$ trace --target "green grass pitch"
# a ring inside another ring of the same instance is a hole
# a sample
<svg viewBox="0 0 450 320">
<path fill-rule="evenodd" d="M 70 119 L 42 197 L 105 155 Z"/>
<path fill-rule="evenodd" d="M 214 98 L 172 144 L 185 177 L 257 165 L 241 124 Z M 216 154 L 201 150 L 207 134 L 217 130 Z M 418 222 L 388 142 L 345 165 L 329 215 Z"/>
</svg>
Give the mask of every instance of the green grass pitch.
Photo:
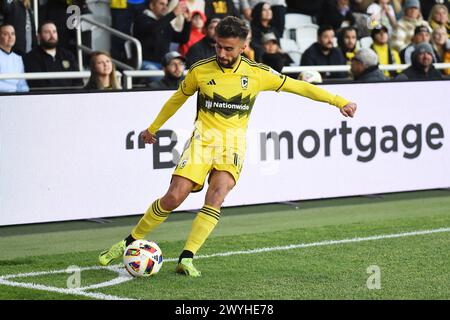
<svg viewBox="0 0 450 320">
<path fill-rule="evenodd" d="M 110 269 L 96 267 L 98 253 L 128 234 L 140 216 L 111 218 L 111 223 L 103 224 L 81 221 L 20 226 L 0 227 L 0 299 L 114 299 L 119 298 L 160 300 L 171 299 L 253 299 L 260 300 L 294 299 L 450 299 L 450 190 L 431 190 L 427 191 L 390 194 L 375 198 L 357 197 L 296 202 L 298 208 L 287 204 L 274 204 L 222 209 L 221 221 L 199 253 L 195 264 L 202 272 L 202 278 L 191 279 L 174 273 L 176 258 L 181 250 L 195 214 L 186 212 L 173 213 L 165 223 L 147 238 L 157 242 L 163 250 L 165 260 L 161 271 L 153 277 L 129 280 L 121 267 Z M 82 289 L 67 288 L 74 279 L 78 279 Z M 63 272 L 70 266 L 81 267 L 81 273 Z M 415 231 L 428 231 L 416 235 Z"/>
</svg>

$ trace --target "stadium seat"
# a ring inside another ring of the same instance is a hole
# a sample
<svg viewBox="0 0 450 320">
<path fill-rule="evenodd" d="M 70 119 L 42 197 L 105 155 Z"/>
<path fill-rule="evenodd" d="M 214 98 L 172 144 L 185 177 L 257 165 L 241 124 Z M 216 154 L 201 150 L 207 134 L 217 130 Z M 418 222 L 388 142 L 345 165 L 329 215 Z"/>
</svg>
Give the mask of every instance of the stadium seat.
<svg viewBox="0 0 450 320">
<path fill-rule="evenodd" d="M 319 26 L 315 24 L 309 24 L 307 25 L 303 25 L 297 28 L 296 27 L 296 32 L 297 40 L 299 37 L 304 38 L 317 38 L 317 32 L 319 28 Z"/>
<path fill-rule="evenodd" d="M 82 21 L 81 26 L 81 31 L 91 31 L 91 46 L 92 50 L 100 50 L 108 52 L 110 51 L 110 33 L 87 22 Z M 111 24 L 111 16 L 100 16 L 92 14 L 86 14 L 82 16 L 89 18 L 105 25 L 110 26 Z"/>
<path fill-rule="evenodd" d="M 317 39 L 317 31 L 319 27 L 318 25 L 314 24 L 304 24 L 292 29 L 285 29 L 285 31 L 283 37 L 286 38 L 292 39 L 298 42 L 300 40 L 298 39 L 306 38 L 310 38 Z"/>
<path fill-rule="evenodd" d="M 317 41 L 316 38 L 301 38 L 296 41 L 298 48 L 298 50 L 302 53 L 307 49 L 314 43 Z"/>
<path fill-rule="evenodd" d="M 294 65 L 298 66 L 300 63 L 301 57 L 301 53 L 297 44 L 294 40 L 290 39 L 282 38 L 280 40 L 280 46 L 282 50 L 290 56 L 293 61 L 292 65 Z"/>
<path fill-rule="evenodd" d="M 312 24 L 313 22 L 312 17 L 308 15 L 292 13 L 287 13 L 285 16 L 285 29 L 294 29 L 300 26 L 301 25 L 308 24 Z"/>
</svg>

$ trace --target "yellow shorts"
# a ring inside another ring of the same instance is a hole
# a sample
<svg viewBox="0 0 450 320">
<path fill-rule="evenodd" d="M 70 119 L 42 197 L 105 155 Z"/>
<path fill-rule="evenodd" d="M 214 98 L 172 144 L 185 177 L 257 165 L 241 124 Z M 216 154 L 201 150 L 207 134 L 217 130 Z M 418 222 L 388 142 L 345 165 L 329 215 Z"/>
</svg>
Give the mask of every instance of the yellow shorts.
<svg viewBox="0 0 450 320">
<path fill-rule="evenodd" d="M 221 146 L 206 145 L 195 139 L 191 139 L 189 144 L 186 148 L 181 156 L 177 166 L 174 171 L 173 175 L 184 177 L 196 183 L 192 192 L 197 192 L 202 190 L 207 176 L 214 169 L 220 171 L 226 171 L 232 175 L 236 184 L 237 182 L 242 168 L 245 151 L 235 147 Z"/>
</svg>

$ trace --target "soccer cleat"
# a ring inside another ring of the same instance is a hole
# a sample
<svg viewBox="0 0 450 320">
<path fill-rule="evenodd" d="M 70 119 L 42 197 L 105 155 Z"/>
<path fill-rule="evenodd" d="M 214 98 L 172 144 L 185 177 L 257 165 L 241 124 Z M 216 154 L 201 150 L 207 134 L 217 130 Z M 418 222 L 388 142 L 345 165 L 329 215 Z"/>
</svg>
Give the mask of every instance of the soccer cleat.
<svg viewBox="0 0 450 320">
<path fill-rule="evenodd" d="M 201 272 L 195 268 L 192 262 L 193 258 L 183 258 L 178 264 L 176 268 L 176 272 L 185 275 L 193 277 L 199 277 L 201 276 Z"/>
<path fill-rule="evenodd" d="M 108 265 L 115 260 L 122 257 L 126 247 L 126 242 L 125 240 L 121 240 L 121 241 L 115 244 L 108 250 L 106 250 L 100 253 L 99 257 L 99 261 L 101 265 L 106 266 Z"/>
</svg>

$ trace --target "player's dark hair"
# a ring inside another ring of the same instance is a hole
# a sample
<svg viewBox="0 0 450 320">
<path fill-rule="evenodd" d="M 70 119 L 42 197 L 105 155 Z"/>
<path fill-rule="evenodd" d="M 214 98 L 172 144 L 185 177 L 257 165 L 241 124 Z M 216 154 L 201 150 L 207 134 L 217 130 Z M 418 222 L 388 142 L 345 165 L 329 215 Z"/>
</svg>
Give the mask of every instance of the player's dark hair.
<svg viewBox="0 0 450 320">
<path fill-rule="evenodd" d="M 249 29 L 246 24 L 244 20 L 238 18 L 233 16 L 227 16 L 219 22 L 216 28 L 216 36 L 222 38 L 238 38 L 242 40 L 246 40 L 249 32 Z"/>
<path fill-rule="evenodd" d="M 46 20 L 44 21 L 38 26 L 37 33 L 40 34 L 44 25 L 51 24 L 55 25 L 56 28 L 56 23 L 54 21 L 50 20 Z"/>
<path fill-rule="evenodd" d="M 333 27 L 330 25 L 321 25 L 318 30 L 317 33 L 318 37 L 320 37 L 323 33 L 327 31 L 332 30 L 334 31 Z"/>
</svg>

